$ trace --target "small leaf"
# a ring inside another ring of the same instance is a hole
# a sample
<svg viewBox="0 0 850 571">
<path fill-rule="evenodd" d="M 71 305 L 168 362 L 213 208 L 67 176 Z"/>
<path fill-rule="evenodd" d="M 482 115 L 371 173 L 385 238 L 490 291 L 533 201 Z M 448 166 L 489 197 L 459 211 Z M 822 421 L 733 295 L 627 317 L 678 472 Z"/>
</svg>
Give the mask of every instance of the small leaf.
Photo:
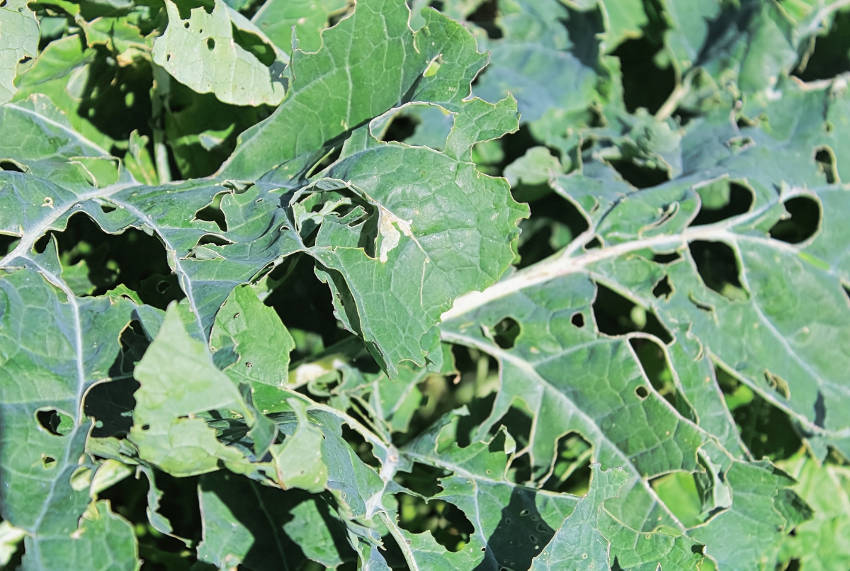
<svg viewBox="0 0 850 571">
<path fill-rule="evenodd" d="M 279 485 L 285 489 L 294 488 L 299 488 L 316 493 L 324 490 L 328 482 L 328 469 L 323 457 L 323 434 L 318 428 L 311 424 L 306 414 L 306 409 L 302 402 L 294 399 L 288 402 L 297 415 L 297 424 L 294 433 L 287 436 L 282 445 L 272 445 L 271 451 Z"/>
</svg>

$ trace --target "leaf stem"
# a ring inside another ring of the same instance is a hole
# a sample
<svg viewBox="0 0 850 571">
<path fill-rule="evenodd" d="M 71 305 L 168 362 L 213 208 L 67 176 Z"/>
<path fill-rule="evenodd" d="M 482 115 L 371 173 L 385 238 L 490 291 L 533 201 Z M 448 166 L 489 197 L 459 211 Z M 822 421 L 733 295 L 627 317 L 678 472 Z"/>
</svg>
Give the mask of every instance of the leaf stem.
<svg viewBox="0 0 850 571">
<path fill-rule="evenodd" d="M 669 118 L 676 109 L 681 101 L 690 91 L 693 74 L 693 68 L 685 74 L 681 83 L 677 84 L 666 100 L 658 110 L 655 115 L 656 121 L 664 121 Z"/>
<path fill-rule="evenodd" d="M 676 234 L 661 234 L 619 243 L 611 246 L 585 250 L 581 255 L 571 256 L 597 235 L 592 229 L 581 234 L 562 251 L 516 273 L 482 291 L 473 291 L 456 298 L 453 306 L 440 316 L 443 322 L 471 312 L 495 300 L 512 294 L 523 289 L 535 286 L 571 274 L 585 271 L 587 266 L 636 251 L 649 248 L 669 248 L 683 246 L 694 240 L 737 242 L 742 241 L 768 243 L 777 250 L 788 249 L 796 253 L 798 249 L 787 243 L 764 237 L 733 233 L 729 230 L 736 225 L 760 215 L 761 211 L 747 213 L 712 224 L 689 227 Z M 783 199 L 789 198 L 794 194 L 790 194 Z"/>
<path fill-rule="evenodd" d="M 152 121 L 154 160 L 158 178 L 160 184 L 171 182 L 172 176 L 168 154 L 168 148 L 165 142 L 164 121 L 164 115 L 168 110 L 168 98 L 170 91 L 170 75 L 161 67 L 152 63 L 154 79 L 151 102 L 152 106 Z"/>
<path fill-rule="evenodd" d="M 419 567 L 417 563 L 414 555 L 407 541 L 401 532 L 397 523 L 393 522 L 388 513 L 381 511 L 383 512 L 379 512 L 379 517 L 385 524 L 398 545 L 410 570 L 413 571 L 418 571 Z"/>
<path fill-rule="evenodd" d="M 303 401 L 309 404 L 311 408 L 325 412 L 342 420 L 369 442 L 384 451 L 388 458 L 397 456 L 398 452 L 392 444 L 386 443 L 356 419 L 345 412 L 330 406 L 319 403 L 302 394 L 288 388 L 282 388 L 282 390 Z"/>
</svg>

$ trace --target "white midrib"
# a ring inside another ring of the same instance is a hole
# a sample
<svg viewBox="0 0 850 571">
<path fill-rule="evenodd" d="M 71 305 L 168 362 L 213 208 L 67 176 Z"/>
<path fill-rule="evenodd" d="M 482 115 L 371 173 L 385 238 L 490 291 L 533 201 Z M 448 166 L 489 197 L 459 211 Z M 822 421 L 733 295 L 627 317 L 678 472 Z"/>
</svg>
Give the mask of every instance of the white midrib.
<svg viewBox="0 0 850 571">
<path fill-rule="evenodd" d="M 74 334 L 73 340 L 77 380 L 75 393 L 74 422 L 74 430 L 66 437 L 73 440 L 75 431 L 80 428 L 83 421 L 82 399 L 87 386 L 87 379 L 84 367 L 84 356 L 82 332 L 82 324 L 77 299 L 69 287 L 58 277 L 45 268 L 34 261 L 29 260 L 49 282 L 61 290 L 65 295 L 71 308 Z M 55 492 L 56 485 L 62 479 L 57 477 L 52 479 L 49 490 L 45 497 L 33 528 L 38 529 L 47 513 L 48 506 Z M 58 466 L 61 470 L 69 464 L 72 448 L 69 443 L 65 448 L 62 460 Z"/>
<path fill-rule="evenodd" d="M 621 256 L 637 250 L 687 245 L 690 241 L 701 240 L 712 241 L 768 243 L 774 249 L 797 253 L 797 249 L 785 242 L 731 232 L 730 228 L 741 221 L 737 219 L 731 219 L 724 222 L 710 225 L 690 227 L 676 234 L 665 234 L 632 240 L 603 248 L 592 249 L 576 256 L 572 256 L 573 252 L 596 235 L 590 231 L 584 233 L 575 239 L 567 249 L 549 258 L 518 272 L 480 292 L 471 292 L 458 297 L 451 308 L 442 314 L 441 318 L 443 322 L 465 315 L 496 300 L 533 286 L 542 284 L 567 275 L 584 271 L 589 266 L 601 261 Z"/>
</svg>

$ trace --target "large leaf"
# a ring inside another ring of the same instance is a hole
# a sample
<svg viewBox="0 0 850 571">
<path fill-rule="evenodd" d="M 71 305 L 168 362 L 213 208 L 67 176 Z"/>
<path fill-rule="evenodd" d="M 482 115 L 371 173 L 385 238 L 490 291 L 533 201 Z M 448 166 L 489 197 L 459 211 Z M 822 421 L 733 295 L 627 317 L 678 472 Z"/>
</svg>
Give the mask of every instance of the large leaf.
<svg viewBox="0 0 850 571">
<path fill-rule="evenodd" d="M 71 544 L 79 546 L 78 558 L 88 553 L 109 559 L 108 547 L 91 534 L 74 543 L 80 516 L 91 500 L 87 490 L 94 466 L 83 453 L 91 424 L 83 412 L 83 398 L 93 383 L 112 380 L 110 370 L 120 354 L 119 333 L 129 323 L 132 304 L 121 298 L 98 298 L 78 299 L 60 279 L 55 243 L 50 243 L 45 254 L 17 261 L 17 267 L 6 266 L 0 280 L 2 323 L 0 331 L 0 415 L 2 442 L 0 449 L 0 471 L 3 481 L 2 518 L 28 533 L 25 565 L 35 568 L 51 568 L 59 558 L 69 558 L 66 547 Z M 124 531 L 116 530 L 124 546 L 114 556 L 117 563 L 125 568 L 133 568 L 135 559 L 133 538 Z M 96 520 L 115 521 L 106 506 L 98 506 Z"/>
<path fill-rule="evenodd" d="M 408 25 L 410 10 L 402 3 L 380 0 L 368 0 L 359 4 L 354 12 L 322 35 L 323 47 L 313 54 L 295 50 L 290 63 L 292 79 L 287 98 L 269 118 L 244 132 L 235 151 L 220 171 L 222 176 L 243 179 L 255 178 L 276 167 L 283 166 L 287 173 L 296 172 L 305 165 L 294 160 L 320 152 L 326 142 L 397 105 L 410 101 L 423 100 L 455 105 L 468 94 L 469 82 L 483 64 L 483 56 L 476 52 L 473 40 L 460 26 L 436 12 L 425 11 L 426 26 L 414 33 Z M 322 101 L 321 113 L 317 113 L 316 101 Z M 432 61 L 438 62 L 439 68 L 431 66 Z"/>
</svg>

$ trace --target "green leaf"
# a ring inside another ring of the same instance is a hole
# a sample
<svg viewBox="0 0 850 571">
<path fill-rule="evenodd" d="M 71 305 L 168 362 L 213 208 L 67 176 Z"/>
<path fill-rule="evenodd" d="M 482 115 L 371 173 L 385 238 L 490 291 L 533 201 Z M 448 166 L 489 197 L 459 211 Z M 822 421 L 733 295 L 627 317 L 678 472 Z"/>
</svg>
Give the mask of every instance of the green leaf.
<svg viewBox="0 0 850 571">
<path fill-rule="evenodd" d="M 344 529 L 332 504 L 319 497 L 311 496 L 295 491 L 283 492 L 235 475 L 226 473 L 213 473 L 202 477 L 199 484 L 199 495 L 203 526 L 202 540 L 198 548 L 198 559 L 219 566 L 243 565 L 258 570 L 279 569 L 281 565 L 294 565 L 299 549 L 310 560 L 329 566 L 338 565 L 354 556 L 351 550 L 347 549 Z"/>
<path fill-rule="evenodd" d="M 705 2 L 614 0 L 448 0 L 444 2 L 371 0 L 143 2 L 104 0 L 23 4 L 20 0 L 0 6 L 0 253 L 0 562 L 24 568 L 161 567 L 434 569 L 846 567 L 846 460 L 850 455 L 848 291 L 848 105 L 845 3 L 820 0 Z"/>
<path fill-rule="evenodd" d="M 405 4 L 383 0 L 369 0 L 359 3 L 353 13 L 322 35 L 323 47 L 313 54 L 295 50 L 290 63 L 293 75 L 287 98 L 270 117 L 242 133 L 237 148 L 219 172 L 226 178 L 253 179 L 276 167 L 291 175 L 302 169 L 305 156 L 320 155 L 325 143 L 393 107 L 409 101 L 426 101 L 456 105 L 469 93 L 469 83 L 483 64 L 483 56 L 476 52 L 473 40 L 462 27 L 434 11 L 425 11 L 426 26 L 414 33 L 408 26 L 409 11 Z M 424 77 L 424 73 L 435 58 L 442 62 L 438 73 Z"/>
<path fill-rule="evenodd" d="M 5 103 L 12 98 L 16 90 L 14 81 L 18 73 L 19 64 L 26 58 L 35 59 L 38 50 L 39 34 L 38 23 L 33 13 L 27 6 L 26 2 L 18 0 L 11 0 L 0 7 L 0 104 Z"/>
<path fill-rule="evenodd" d="M 807 568 L 824 570 L 843 567 L 850 563 L 850 551 L 841 538 L 846 537 L 850 523 L 847 510 L 850 500 L 850 472 L 846 467 L 829 463 L 821 465 L 801 454 L 782 463 L 782 468 L 789 474 L 796 479 L 795 490 L 814 510 L 814 518 L 797 526 L 794 536 L 786 537 L 782 549 L 782 561 L 789 561 L 795 559 Z"/>
<path fill-rule="evenodd" d="M 284 385 L 288 377 L 289 354 L 296 344 L 273 309 L 264 305 L 250 286 L 241 286 L 234 289 L 222 305 L 218 313 L 210 337 L 210 345 L 215 348 L 214 360 L 219 368 L 227 374 L 236 385 L 241 381 L 278 386 Z M 253 332 L 258 328 L 266 332 L 261 340 Z"/>
<path fill-rule="evenodd" d="M 288 435 L 281 445 L 272 445 L 271 450 L 278 482 L 283 489 L 300 488 L 310 492 L 318 493 L 325 489 L 328 483 L 328 469 L 322 453 L 322 446 L 323 436 L 321 431 L 310 423 L 306 416 L 306 407 L 302 402 L 293 399 L 289 401 L 298 419 L 297 425 L 292 435 Z"/>
<path fill-rule="evenodd" d="M 176 79 L 199 93 L 212 93 L 223 102 L 238 105 L 279 104 L 284 96 L 284 85 L 281 77 L 282 65 L 265 64 L 235 41 L 232 30 L 233 25 L 226 6 L 222 0 L 216 0 L 211 13 L 200 7 L 191 9 L 189 18 L 185 20 L 181 18 L 177 5 L 169 1 L 165 2 L 169 23 L 164 34 L 155 40 L 152 53 L 153 61 L 164 68 Z"/>
<path fill-rule="evenodd" d="M 138 549 L 132 526 L 122 517 L 111 512 L 108 500 L 92 503 L 80 520 L 80 527 L 71 534 L 61 534 L 51 535 L 39 540 L 37 545 L 30 537 L 26 539 L 27 553 L 23 562 L 23 567 L 29 569 L 54 569 L 69 565 L 75 567 L 88 567 L 95 561 L 107 562 L 109 568 L 119 570 L 135 570 L 140 568 Z"/>
<path fill-rule="evenodd" d="M 189 336 L 175 306 L 171 306 L 156 337 L 135 369 L 134 375 L 141 385 L 134 395 L 137 403 L 134 412 L 134 422 L 129 438 L 138 448 L 140 457 L 172 475 L 187 476 L 216 470 L 221 461 L 239 471 L 245 460 L 238 450 L 226 446 L 217 440 L 215 432 L 198 414 L 221 409 L 232 411 L 254 425 L 254 413 L 247 407 L 236 387 L 222 372 L 215 368 L 205 345 Z"/>
<path fill-rule="evenodd" d="M 516 484 L 508 475 L 508 467 L 514 451 L 510 445 L 497 449 L 495 438 L 461 448 L 457 443 L 459 424 L 464 418 L 453 413 L 442 419 L 425 433 L 402 449 L 401 453 L 410 460 L 445 470 L 449 474 L 438 481 L 442 489 L 432 497 L 449 502 L 461 509 L 475 523 L 469 545 L 446 559 L 457 569 L 470 568 L 475 566 L 529 568 L 533 557 L 537 556 L 576 506 L 577 497 L 567 494 L 557 494 Z M 427 569 L 429 556 L 414 551 L 417 560 L 423 560 Z M 419 539 L 420 549 L 426 541 Z"/>
<path fill-rule="evenodd" d="M 347 218 L 325 217 L 310 253 L 324 266 L 316 271 L 333 289 L 337 314 L 346 326 L 364 337 L 371 352 L 392 375 L 403 359 L 422 364 L 425 358 L 437 359 L 439 345 L 436 327 L 439 316 L 459 294 L 480 288 L 500 277 L 513 257 L 512 244 L 516 235 L 515 223 L 526 212 L 509 197 L 504 181 L 484 176 L 472 164 L 455 161 L 428 149 L 383 144 L 342 161 L 329 171 L 328 190 L 350 193 L 375 214 L 361 219 L 354 228 Z M 361 246 L 363 232 L 376 244 L 365 251 Z"/>
<path fill-rule="evenodd" d="M 28 531 L 27 553 L 36 558 L 42 542 L 65 537 L 78 529 L 78 519 L 90 501 L 85 482 L 79 479 L 91 474 L 92 462 L 82 454 L 91 423 L 83 414 L 83 397 L 95 381 L 110 381 L 109 369 L 119 356 L 118 334 L 130 321 L 131 303 L 98 297 L 79 299 L 60 281 L 54 241 L 44 254 L 14 268 L 6 267 L 0 277 L 0 307 L 4 307 L 0 320 L 0 417 L 2 424 L 0 452 L 0 471 L 4 484 L 2 518 L 16 527 Z"/>
<path fill-rule="evenodd" d="M 291 51 L 294 40 L 301 50 L 306 52 L 315 51 L 321 47 L 321 32 L 327 25 L 329 17 L 343 11 L 347 5 L 344 0 L 299 0 L 295 1 L 277 0 L 267 0 L 251 19 L 278 47 L 287 52 Z"/>
<path fill-rule="evenodd" d="M 555 0 L 511 0 L 500 7 L 498 23 L 503 32 L 503 38 L 486 43 L 491 53 L 489 67 L 476 84 L 475 94 L 486 100 L 498 100 L 510 93 L 516 99 L 524 121 L 534 121 L 541 118 L 546 111 L 555 108 L 568 112 L 586 108 L 596 97 L 596 71 L 567 49 L 572 47 L 565 28 L 558 22 L 569 19 L 566 8 Z"/>
</svg>

